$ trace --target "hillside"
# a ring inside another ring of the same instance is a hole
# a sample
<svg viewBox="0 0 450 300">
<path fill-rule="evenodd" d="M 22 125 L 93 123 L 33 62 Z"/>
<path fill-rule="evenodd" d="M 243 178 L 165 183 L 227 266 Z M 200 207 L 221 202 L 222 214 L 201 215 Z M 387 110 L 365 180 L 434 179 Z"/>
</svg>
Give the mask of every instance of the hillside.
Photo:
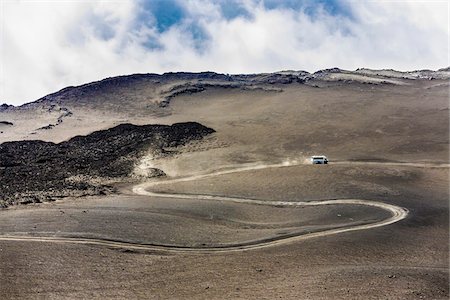
<svg viewBox="0 0 450 300">
<path fill-rule="evenodd" d="M 140 74 L 110 78 L 76 87 L 69 87 L 22 106 L 0 105 L 0 207 L 0 235 L 0 298 L 110 298 L 257 299 L 282 297 L 288 299 L 449 299 L 449 263 L 449 69 L 407 72 L 362 69 L 347 71 L 334 68 L 316 72 L 286 71 L 267 74 L 236 75 L 205 73 Z M 328 156 L 329 165 L 312 165 L 307 158 L 315 154 Z"/>
<path fill-rule="evenodd" d="M 65 141 L 76 135 L 85 135 L 94 131 L 107 129 L 123 123 L 144 124 L 170 124 L 178 122 L 197 121 L 218 131 L 214 143 L 228 146 L 212 154 L 230 163 L 244 162 L 281 157 L 296 157 L 313 153 L 326 153 L 333 159 L 381 159 L 405 161 L 418 160 L 448 161 L 448 110 L 448 80 L 450 72 L 446 69 L 431 71 L 398 72 L 391 70 L 379 70 L 359 69 L 355 71 L 346 71 L 334 68 L 312 73 L 301 71 L 286 71 L 267 74 L 233 75 L 211 73 L 192 73 L 140 74 L 110 78 L 76 87 L 69 87 L 30 103 L 17 107 L 4 105 L 0 111 L 0 142 L 23 140 L 39 140 L 55 142 Z M 238 150 L 245 148 L 245 154 Z"/>
</svg>

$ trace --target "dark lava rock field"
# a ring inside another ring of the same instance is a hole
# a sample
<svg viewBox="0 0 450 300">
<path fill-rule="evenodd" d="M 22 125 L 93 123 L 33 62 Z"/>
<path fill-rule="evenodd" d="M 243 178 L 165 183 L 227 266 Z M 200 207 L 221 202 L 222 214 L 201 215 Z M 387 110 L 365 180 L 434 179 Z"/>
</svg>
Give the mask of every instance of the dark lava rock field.
<svg viewBox="0 0 450 300">
<path fill-rule="evenodd" d="M 6 142 L 0 145 L 0 207 L 6 207 L 12 204 L 24 204 L 55 200 L 60 197 L 105 194 L 113 191 L 112 186 L 103 183 L 97 184 L 92 183 L 92 178 L 102 178 L 115 179 L 129 177 L 140 157 L 150 151 L 161 154 L 166 152 L 165 148 L 181 146 L 190 141 L 201 139 L 205 136 L 215 131 L 196 122 L 187 122 L 170 125 L 140 125 L 124 124 L 105 130 L 94 132 L 86 136 L 77 136 L 58 144 L 36 140 L 26 141 Z M 155 170 L 154 176 L 165 175 L 161 170 Z"/>
</svg>

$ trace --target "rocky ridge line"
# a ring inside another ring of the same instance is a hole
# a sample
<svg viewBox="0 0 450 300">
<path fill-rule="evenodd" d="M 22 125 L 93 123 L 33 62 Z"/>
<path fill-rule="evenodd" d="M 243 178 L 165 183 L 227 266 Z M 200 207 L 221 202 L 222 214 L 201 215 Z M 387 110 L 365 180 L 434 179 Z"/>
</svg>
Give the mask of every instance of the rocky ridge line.
<svg viewBox="0 0 450 300">
<path fill-rule="evenodd" d="M 234 75 L 211 72 L 202 72 L 198 73 L 186 72 L 172 72 L 161 74 L 155 74 L 153 73 L 126 75 L 108 78 L 98 81 L 76 86 L 67 87 L 61 90 L 43 97 L 35 101 L 16 107 L 6 104 L 0 105 L 0 111 L 5 111 L 11 109 L 38 105 L 41 103 L 62 104 L 64 100 L 69 98 L 76 99 L 89 97 L 104 90 L 109 90 L 116 88 L 130 87 L 134 84 L 143 82 L 163 85 L 171 82 L 186 81 L 191 85 L 190 89 L 194 92 L 199 88 L 196 84 L 202 84 L 212 86 L 238 88 L 253 85 L 280 85 L 297 83 L 302 84 L 306 84 L 316 81 L 348 81 L 367 80 L 367 83 L 372 83 L 376 84 L 385 83 L 397 83 L 401 84 L 403 80 L 443 80 L 450 79 L 450 68 L 443 68 L 435 71 L 429 70 L 419 70 L 406 72 L 389 69 L 374 70 L 365 68 L 361 68 L 354 71 L 349 71 L 335 68 L 321 70 L 311 73 L 304 71 L 297 71 L 289 70 L 270 73 L 248 74 L 238 74 Z"/>
</svg>

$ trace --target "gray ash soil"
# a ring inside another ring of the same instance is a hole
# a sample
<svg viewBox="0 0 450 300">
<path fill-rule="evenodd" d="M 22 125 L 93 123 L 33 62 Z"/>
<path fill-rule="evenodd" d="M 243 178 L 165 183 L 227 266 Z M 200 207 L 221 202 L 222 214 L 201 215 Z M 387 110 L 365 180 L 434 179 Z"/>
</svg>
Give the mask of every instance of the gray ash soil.
<svg viewBox="0 0 450 300">
<path fill-rule="evenodd" d="M 1 299 L 48 298 L 79 299 L 122 299 L 126 298 L 159 299 L 302 299 L 448 299 L 448 169 L 430 169 L 392 166 L 385 168 L 370 165 L 366 167 L 347 165 L 327 166 L 295 166 L 286 168 L 258 170 L 227 175 L 186 183 L 181 182 L 168 187 L 178 193 L 188 188 L 191 193 L 222 194 L 265 199 L 290 199 L 326 198 L 331 195 L 372 199 L 406 207 L 411 212 L 407 219 L 389 226 L 313 239 L 258 250 L 206 255 L 190 254 L 168 254 L 161 252 L 144 252 L 83 245 L 36 242 L 0 241 Z M 274 227 L 284 232 L 294 223 L 315 224 L 328 224 L 362 215 L 360 209 L 324 207 L 314 212 L 299 209 L 259 206 L 209 201 L 152 198 L 136 195 L 113 195 L 106 197 L 88 197 L 45 204 L 12 207 L 0 213 L 2 233 L 24 231 L 29 235 L 56 234 L 66 231 L 86 234 L 90 227 L 103 234 L 113 233 L 115 237 L 142 238 L 165 242 L 182 241 L 194 244 L 199 242 L 207 244 L 234 234 L 238 229 L 245 239 L 251 234 L 265 235 L 260 226 Z M 375 182 L 377 186 L 365 186 L 365 182 Z M 373 216 L 373 211 L 366 211 L 365 216 Z"/>
<path fill-rule="evenodd" d="M 130 175 L 139 157 L 151 150 L 162 155 L 166 153 L 165 147 L 175 147 L 183 145 L 189 141 L 201 139 L 205 136 L 214 132 L 214 130 L 194 122 L 166 125 L 146 125 L 140 126 L 129 124 L 123 124 L 110 129 L 94 132 L 86 136 L 77 136 L 67 141 L 56 144 L 37 140 L 30 141 L 7 142 L 0 145 L 0 206 L 6 206 L 16 203 L 26 204 L 35 202 L 50 201 L 56 198 L 71 195 L 87 195 L 104 194 L 111 191 L 112 187 L 108 185 L 92 185 L 88 179 L 92 177 L 117 178 L 122 178 Z M 75 176 L 80 176 L 88 180 L 69 180 Z M 163 171 L 155 169 L 154 175 L 164 175 Z"/>
<path fill-rule="evenodd" d="M 449 299 L 449 172 L 448 168 L 418 167 L 416 163 L 449 164 L 449 68 L 443 70 L 406 72 L 361 69 L 354 71 L 330 69 L 314 73 L 291 71 L 263 74 L 235 75 L 204 73 L 137 74 L 112 78 L 65 89 L 19 107 L 0 105 L 0 121 L 12 122 L 13 126 L 0 124 L 0 142 L 35 140 L 64 144 L 76 135 L 86 135 L 122 124 L 167 124 L 196 121 L 217 131 L 214 135 L 176 148 L 168 153 L 170 141 L 129 140 L 136 152 L 125 151 L 128 141 L 115 145 L 113 139 L 101 144 L 73 143 L 73 155 L 39 163 L 36 155 L 17 157 L 15 166 L 0 167 L 0 192 L 11 184 L 14 188 L 8 191 L 11 202 L 36 200 L 35 195 L 47 195 L 54 200 L 58 195 L 108 192 L 107 184 L 112 184 L 119 193 L 105 196 L 69 197 L 62 201 L 14 206 L 0 210 L 0 233 L 34 236 L 80 236 L 201 247 L 288 235 L 311 226 L 338 226 L 384 218 L 375 211 L 359 207 L 281 208 L 210 201 L 149 197 L 131 194 L 135 178 L 125 177 L 141 155 L 135 171 L 151 167 L 160 169 L 170 177 L 188 176 L 259 163 L 301 162 L 310 155 L 323 154 L 330 158 L 330 166 L 303 165 L 243 172 L 168 185 L 160 185 L 153 191 L 224 196 L 265 200 L 296 201 L 344 198 L 373 200 L 403 207 L 410 211 L 406 219 L 388 226 L 338 234 L 248 251 L 203 255 L 119 250 L 101 246 L 0 240 L 0 299 L 135 299 Z M 46 159 L 58 155 L 61 146 L 41 142 L 33 147 L 47 149 Z M 122 150 L 123 160 L 131 159 L 129 165 L 117 158 Z M 159 151 L 162 157 L 156 159 L 152 151 Z M 380 162 L 406 162 L 387 165 Z M 36 130 L 50 125 L 48 130 Z"/>
</svg>

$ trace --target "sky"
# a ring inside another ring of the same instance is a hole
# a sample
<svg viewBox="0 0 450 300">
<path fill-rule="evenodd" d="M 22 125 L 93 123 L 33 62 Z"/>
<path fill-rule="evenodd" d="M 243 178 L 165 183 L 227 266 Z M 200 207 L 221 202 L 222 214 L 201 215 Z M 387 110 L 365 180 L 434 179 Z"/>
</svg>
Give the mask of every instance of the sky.
<svg viewBox="0 0 450 300">
<path fill-rule="evenodd" d="M 160 73 L 172 71 L 212 71 L 231 74 L 271 72 L 283 70 L 305 70 L 310 72 L 335 67 L 351 70 L 362 67 L 378 69 L 386 68 L 400 70 L 437 69 L 449 66 L 449 1 L 423 1 L 267 0 L 108 0 L 0 0 L 0 102 L 18 105 L 35 100 L 65 87 L 78 85 L 114 76 L 138 73 Z"/>
</svg>

